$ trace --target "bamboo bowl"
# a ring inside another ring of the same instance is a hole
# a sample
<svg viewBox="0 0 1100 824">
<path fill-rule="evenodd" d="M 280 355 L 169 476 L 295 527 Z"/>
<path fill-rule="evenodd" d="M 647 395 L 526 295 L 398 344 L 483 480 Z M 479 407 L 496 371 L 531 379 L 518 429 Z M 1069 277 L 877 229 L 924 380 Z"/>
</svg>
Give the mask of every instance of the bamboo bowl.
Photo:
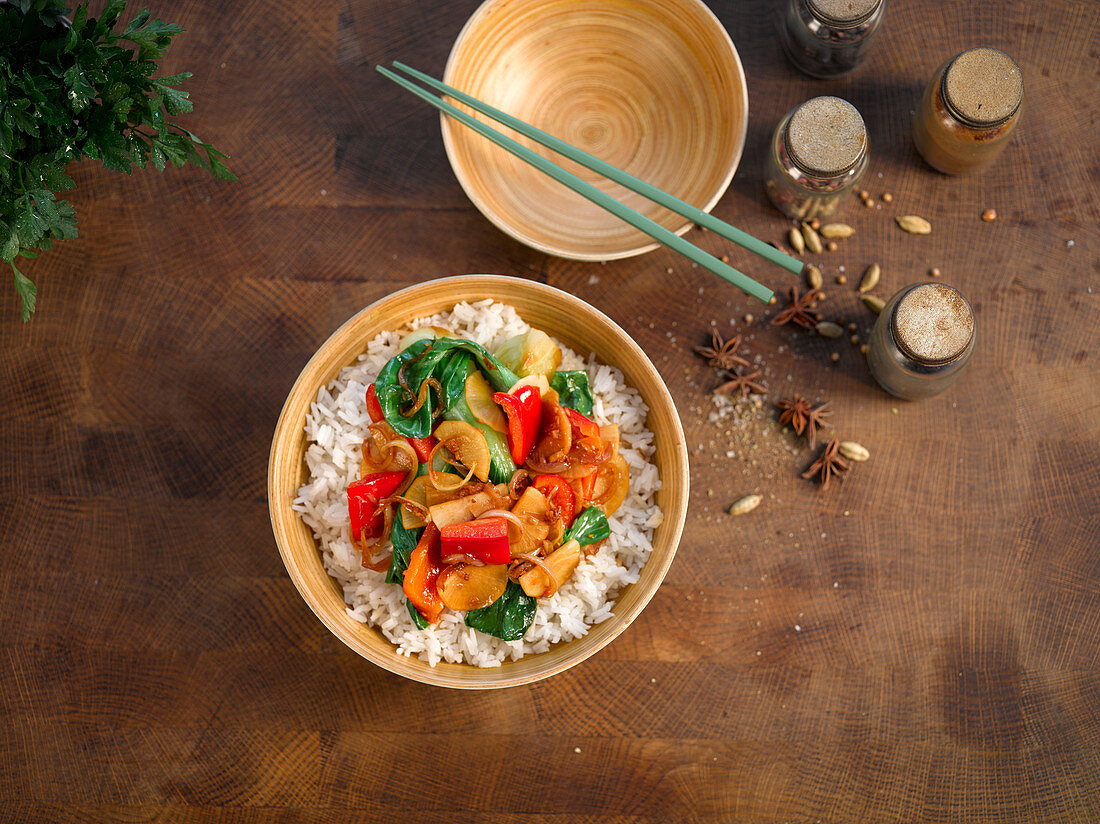
<svg viewBox="0 0 1100 824">
<path fill-rule="evenodd" d="M 268 466 L 269 509 L 275 538 L 288 573 L 308 605 L 335 636 L 360 655 L 389 671 L 420 682 L 452 688 L 489 689 L 529 683 L 559 673 L 591 656 L 618 636 L 639 614 L 660 585 L 674 557 L 685 520 L 689 487 L 688 461 L 684 435 L 673 400 L 654 366 L 634 341 L 608 317 L 577 298 L 548 286 L 517 278 L 477 275 L 452 277 L 426 282 L 391 294 L 354 315 L 325 342 L 299 375 L 283 408 L 275 430 Z M 305 416 L 320 387 L 327 385 L 345 365 L 351 364 L 379 332 L 399 327 L 416 318 L 442 311 L 463 300 L 476 301 L 488 297 L 514 306 L 525 320 L 580 353 L 594 352 L 601 362 L 616 365 L 649 405 L 648 426 L 656 438 L 655 462 L 663 484 L 657 496 L 665 521 L 655 530 L 652 555 L 641 571 L 640 581 L 620 591 L 612 618 L 591 628 L 586 636 L 496 668 L 482 669 L 467 665 L 440 663 L 433 668 L 421 660 L 397 655 L 396 648 L 380 632 L 348 617 L 339 587 L 325 572 L 314 535 L 290 507 L 308 473 L 305 463 Z"/>
<path fill-rule="evenodd" d="M 718 19 L 701 0 L 487 0 L 470 18 L 456 40 L 446 66 L 444 82 L 564 140 L 708 212 L 727 189 L 741 157 L 746 135 L 748 102 L 745 77 L 737 51 Z M 577 260 L 608 260 L 632 256 L 657 248 L 657 242 L 463 126 L 442 115 L 443 141 L 454 172 L 471 201 L 497 227 L 521 242 L 549 254 Z M 686 231 L 691 222 L 478 115 L 474 114 L 678 235 Z"/>
</svg>

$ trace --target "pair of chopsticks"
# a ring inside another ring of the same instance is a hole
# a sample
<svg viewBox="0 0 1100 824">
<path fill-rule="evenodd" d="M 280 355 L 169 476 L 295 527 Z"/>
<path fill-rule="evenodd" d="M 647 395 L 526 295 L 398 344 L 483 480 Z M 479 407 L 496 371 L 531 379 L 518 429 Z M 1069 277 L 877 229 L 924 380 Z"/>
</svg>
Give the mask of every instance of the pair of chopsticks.
<svg viewBox="0 0 1100 824">
<path fill-rule="evenodd" d="M 449 103 L 382 66 L 375 66 L 380 73 L 509 152 L 648 235 L 733 284 L 752 296 L 766 303 L 771 300 L 774 292 L 748 276 L 695 246 L 669 230 L 611 197 L 599 189 Z M 758 255 L 796 274 L 802 271 L 803 263 L 752 236 L 592 155 L 400 62 L 394 61 L 394 67 L 544 146 L 698 224 Z"/>
</svg>

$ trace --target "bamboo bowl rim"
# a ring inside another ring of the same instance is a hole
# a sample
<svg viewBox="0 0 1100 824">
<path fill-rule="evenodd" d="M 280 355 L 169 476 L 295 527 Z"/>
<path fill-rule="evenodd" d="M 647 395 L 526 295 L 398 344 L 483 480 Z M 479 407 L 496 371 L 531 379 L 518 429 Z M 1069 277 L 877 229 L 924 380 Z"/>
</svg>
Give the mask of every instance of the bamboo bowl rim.
<svg viewBox="0 0 1100 824">
<path fill-rule="evenodd" d="M 482 81 L 498 66 L 477 59 L 486 55 L 474 51 L 479 37 L 495 44 L 509 39 L 490 35 L 509 23 L 508 13 L 526 8 L 534 10 L 549 31 L 561 25 L 562 7 L 571 6 L 581 14 L 595 7 L 640 17 L 647 6 L 675 6 L 678 13 L 665 15 L 669 30 L 684 29 L 689 18 L 707 38 L 706 44 L 688 43 L 684 47 L 700 64 L 707 48 L 711 64 L 701 68 L 716 97 L 726 108 L 706 122 L 697 111 L 691 123 L 670 134 L 652 134 L 644 139 L 654 144 L 664 139 L 683 152 L 709 131 L 722 135 L 717 147 L 711 145 L 700 163 L 712 163 L 705 184 L 699 180 L 690 192 L 682 189 L 683 169 L 666 181 L 633 166 L 643 144 L 627 145 L 619 167 L 709 212 L 726 192 L 739 165 L 747 138 L 748 94 L 745 72 L 729 33 L 703 0 L 555 0 L 485 0 L 464 24 L 452 46 L 444 71 L 443 81 L 569 141 L 564 125 L 545 122 L 541 112 L 522 113 L 467 82 Z M 661 244 L 542 175 L 441 113 L 440 118 L 444 147 L 453 171 L 470 201 L 496 227 L 520 242 L 548 254 L 572 260 L 603 261 L 636 256 L 659 248 Z M 578 166 L 518 135 L 518 141 L 579 175 L 676 234 L 683 235 L 694 223 Z M 561 208 L 553 216 L 519 208 L 534 201 L 551 203 Z M 514 75 L 524 73 L 523 61 L 504 59 L 498 69 Z M 583 230 L 573 225 L 567 232 L 561 223 L 582 210 L 588 220 Z M 672 110 L 682 102 L 654 98 L 647 105 Z M 571 142 L 611 162 L 617 160 L 575 138 Z M 526 188 L 530 194 L 510 194 L 502 201 L 501 190 Z M 609 85 L 593 84 L 607 103 Z M 508 134 L 509 130 L 478 114 L 473 115 Z M 502 178 L 509 163 L 517 168 L 507 181 Z M 597 231 L 610 238 L 597 248 Z M 582 70 L 592 73 L 594 63 L 586 59 Z M 656 116 L 667 125 L 677 120 Z M 698 109 L 698 99 L 684 109 Z"/>
<path fill-rule="evenodd" d="M 683 429 L 671 394 L 645 352 L 610 318 L 577 297 L 550 286 L 516 277 L 493 275 L 448 276 L 401 289 L 363 308 L 335 331 L 314 354 L 295 381 L 276 423 L 268 464 L 268 501 L 272 527 L 283 563 L 300 594 L 322 623 L 349 648 L 386 670 L 422 683 L 461 689 L 491 689 L 530 683 L 568 669 L 602 649 L 632 623 L 659 588 L 675 555 L 686 518 L 689 487 L 688 455 Z M 328 385 L 345 365 L 352 364 L 378 332 L 448 308 L 459 302 L 488 298 L 513 305 L 524 319 L 580 353 L 594 352 L 599 360 L 622 369 L 628 385 L 638 390 L 649 409 L 646 425 L 654 434 L 656 451 L 652 459 L 660 471 L 661 487 L 656 496 L 665 520 L 654 530 L 653 551 L 636 583 L 624 587 L 615 600 L 612 618 L 593 626 L 579 639 L 553 645 L 548 652 L 528 655 L 493 668 L 441 662 L 433 667 L 415 657 L 401 656 L 380 631 L 348 617 L 340 588 L 324 569 L 319 548 L 312 533 L 290 505 L 306 477 L 304 419 L 320 387 Z M 608 346 L 621 354 L 609 359 Z"/>
</svg>

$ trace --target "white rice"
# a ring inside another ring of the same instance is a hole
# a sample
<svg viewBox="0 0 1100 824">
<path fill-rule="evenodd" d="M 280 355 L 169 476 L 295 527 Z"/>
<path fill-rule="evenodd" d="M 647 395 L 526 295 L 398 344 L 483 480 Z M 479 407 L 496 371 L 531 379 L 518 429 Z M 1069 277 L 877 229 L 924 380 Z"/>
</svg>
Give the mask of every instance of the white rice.
<svg viewBox="0 0 1100 824">
<path fill-rule="evenodd" d="M 617 423 L 622 439 L 620 450 L 630 469 L 630 493 L 610 520 L 611 534 L 596 553 L 583 559 L 569 581 L 552 598 L 539 600 L 535 620 L 522 640 L 507 642 L 465 627 L 463 614 L 446 609 L 438 623 L 423 631 L 414 627 L 400 584 L 385 584 L 384 573 L 364 569 L 350 538 L 346 488 L 359 477 L 361 447 L 370 422 L 364 394 L 409 329 L 427 325 L 440 326 L 492 349 L 501 342 L 530 328 L 510 306 L 488 300 L 457 304 L 452 311 L 417 320 L 406 329 L 381 332 L 353 365 L 345 367 L 330 385 L 320 389 L 306 421 L 305 431 L 310 444 L 305 454 L 311 477 L 292 504 L 313 532 L 322 550 L 325 569 L 341 585 L 350 617 L 378 628 L 397 648 L 399 655 L 416 656 L 433 666 L 442 661 L 492 667 L 530 653 L 546 652 L 552 644 L 585 636 L 590 626 L 611 618 L 614 601 L 622 587 L 635 582 L 652 549 L 652 534 L 663 518 L 654 497 L 661 484 L 656 467 L 650 460 L 654 451 L 653 434 L 644 427 L 648 409 L 637 391 L 626 386 L 620 369 L 581 358 L 563 346 L 563 369 L 586 369 L 595 401 L 593 416 L 599 424 Z"/>
</svg>

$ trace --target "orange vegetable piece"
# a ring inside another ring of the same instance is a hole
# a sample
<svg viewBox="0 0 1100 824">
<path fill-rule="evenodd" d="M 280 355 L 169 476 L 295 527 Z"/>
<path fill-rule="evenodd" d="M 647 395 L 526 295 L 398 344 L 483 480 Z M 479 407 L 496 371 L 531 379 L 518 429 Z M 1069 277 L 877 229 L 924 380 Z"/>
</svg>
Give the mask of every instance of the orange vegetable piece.
<svg viewBox="0 0 1100 824">
<path fill-rule="evenodd" d="M 437 623 L 445 606 L 437 591 L 437 581 L 443 566 L 440 559 L 440 536 L 438 528 L 430 521 L 425 527 L 419 542 L 411 554 L 409 565 L 404 575 L 403 588 L 405 595 L 422 616 L 430 623 Z"/>
</svg>

